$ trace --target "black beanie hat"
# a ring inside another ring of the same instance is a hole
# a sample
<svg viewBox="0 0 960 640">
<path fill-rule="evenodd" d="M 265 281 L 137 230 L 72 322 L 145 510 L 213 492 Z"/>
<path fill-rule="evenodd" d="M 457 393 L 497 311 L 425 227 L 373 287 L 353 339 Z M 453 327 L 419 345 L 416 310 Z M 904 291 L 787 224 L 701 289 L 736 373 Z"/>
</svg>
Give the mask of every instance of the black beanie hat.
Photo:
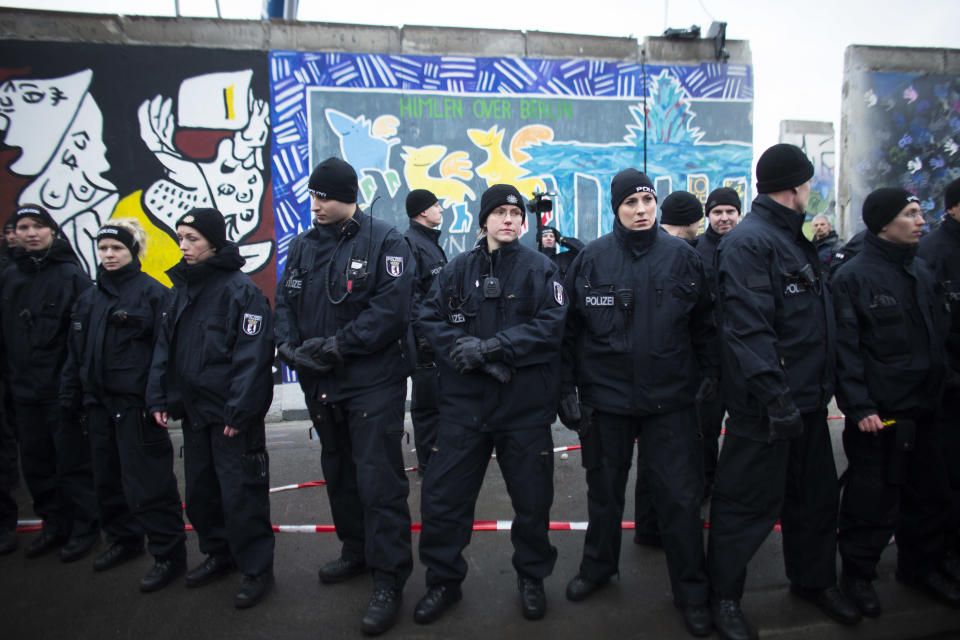
<svg viewBox="0 0 960 640">
<path fill-rule="evenodd" d="M 15 227 L 18 222 L 25 218 L 32 218 L 42 225 L 51 228 L 56 233 L 60 232 L 58 226 L 48 211 L 42 206 L 31 204 L 24 204 L 17 209 L 11 220 Z"/>
<path fill-rule="evenodd" d="M 666 197 L 661 206 L 661 223 L 680 226 L 685 226 L 697 222 L 703 218 L 703 208 L 698 198 L 687 191 L 675 191 Z"/>
<path fill-rule="evenodd" d="M 107 224 L 100 228 L 96 237 L 97 243 L 102 239 L 112 239 L 121 242 L 130 252 L 133 256 L 137 256 L 139 252 L 139 245 L 132 234 L 127 229 L 114 225 Z"/>
<path fill-rule="evenodd" d="M 519 207 L 521 212 L 521 225 L 525 219 L 524 201 L 519 191 L 513 185 L 505 184 L 495 184 L 486 189 L 481 196 L 479 220 L 479 227 L 483 227 L 487 218 L 491 211 L 502 205 L 507 204 L 513 205 Z"/>
<path fill-rule="evenodd" d="M 862 218 L 866 226 L 872 233 L 877 234 L 888 224 L 911 202 L 920 202 L 916 196 L 900 187 L 889 187 L 875 190 L 868 195 L 863 203 Z"/>
<path fill-rule="evenodd" d="M 643 191 L 651 193 L 656 200 L 657 195 L 652 182 L 647 175 L 633 168 L 629 168 L 621 171 L 614 176 L 611 183 L 611 204 L 615 215 L 621 203 L 631 194 Z"/>
<path fill-rule="evenodd" d="M 727 187 L 722 187 L 714 190 L 709 194 L 705 208 L 707 215 L 714 207 L 722 205 L 732 206 L 737 209 L 738 214 L 742 212 L 742 206 L 740 198 L 738 194 L 734 189 Z"/>
<path fill-rule="evenodd" d="M 4 231 L 8 230 L 9 229 L 15 229 L 16 225 L 16 219 L 13 215 L 10 219 L 8 219 L 4 226 Z"/>
<path fill-rule="evenodd" d="M 814 166 L 803 151 L 798 147 L 791 144 L 781 143 L 772 146 L 763 152 L 758 161 L 756 171 L 757 182 L 756 186 L 757 192 L 763 194 L 786 190 L 801 185 L 811 179 L 814 174 Z"/>
<path fill-rule="evenodd" d="M 960 177 L 947 185 L 944 195 L 944 204 L 945 210 L 949 209 L 960 203 Z"/>
<path fill-rule="evenodd" d="M 409 218 L 413 218 L 419 215 L 439 201 L 437 196 L 430 191 L 425 189 L 414 189 L 406 196 L 406 211 Z"/>
<path fill-rule="evenodd" d="M 558 242 L 562 237 L 558 230 L 554 227 L 550 226 L 543 226 L 540 232 L 541 238 L 544 233 L 552 233 Z"/>
<path fill-rule="evenodd" d="M 317 165 L 309 177 L 308 190 L 311 194 L 320 198 L 330 199 L 346 203 L 356 203 L 359 190 L 357 174 L 351 165 L 336 157 L 330 157 Z"/>
<path fill-rule="evenodd" d="M 177 221 L 176 227 L 183 225 L 196 229 L 215 249 L 219 249 L 226 245 L 226 227 L 224 218 L 218 210 L 211 208 L 194 208 L 188 212 Z"/>
</svg>

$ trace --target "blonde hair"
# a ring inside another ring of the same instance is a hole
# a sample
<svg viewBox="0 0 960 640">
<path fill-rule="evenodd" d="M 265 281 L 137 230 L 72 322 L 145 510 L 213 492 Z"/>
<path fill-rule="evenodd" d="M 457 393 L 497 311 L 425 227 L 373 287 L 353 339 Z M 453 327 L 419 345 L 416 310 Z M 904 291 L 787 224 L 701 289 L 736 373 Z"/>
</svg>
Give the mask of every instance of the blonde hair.
<svg viewBox="0 0 960 640">
<path fill-rule="evenodd" d="M 147 239 L 147 235 L 140 222 L 134 218 L 109 218 L 104 226 L 116 226 L 129 232 L 133 237 L 138 246 L 138 257 L 143 258 L 146 249 Z"/>
</svg>

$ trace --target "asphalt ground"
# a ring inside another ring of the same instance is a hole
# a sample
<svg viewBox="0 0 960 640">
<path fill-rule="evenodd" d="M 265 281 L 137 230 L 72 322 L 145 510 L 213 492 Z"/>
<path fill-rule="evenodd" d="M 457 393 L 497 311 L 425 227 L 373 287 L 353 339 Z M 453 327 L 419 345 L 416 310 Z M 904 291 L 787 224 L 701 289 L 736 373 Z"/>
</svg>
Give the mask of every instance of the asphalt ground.
<svg viewBox="0 0 960 640">
<path fill-rule="evenodd" d="M 334 533 L 276 533 L 275 588 L 256 608 L 240 611 L 233 608 L 233 595 L 239 578 L 237 573 L 200 589 L 186 589 L 181 580 L 154 594 L 140 594 L 137 583 L 153 564 L 147 555 L 104 573 L 92 572 L 92 556 L 72 564 L 62 564 L 55 553 L 27 561 L 21 551 L 37 533 L 20 533 L 20 549 L 0 558 L 0 639 L 205 638 L 360 638 L 360 619 L 368 601 L 372 584 L 366 575 L 340 585 L 320 585 L 317 567 L 338 555 L 340 547 Z M 548 603 L 546 618 L 532 623 L 521 618 L 508 530 L 476 531 L 465 555 L 469 568 L 462 599 L 436 623 L 424 627 L 413 622 L 412 609 L 425 591 L 423 567 L 416 558 L 417 533 L 413 534 L 415 567 L 405 590 L 399 621 L 386 638 L 648 638 L 655 639 L 690 638 L 672 602 L 663 552 L 634 544 L 632 530 L 624 530 L 619 578 L 584 602 L 570 603 L 563 596 L 567 581 L 577 573 L 585 533 L 581 530 L 555 530 L 550 537 L 560 554 L 553 575 L 545 581 Z M 780 533 L 774 530 L 751 562 L 742 607 L 763 638 L 806 639 L 960 638 L 960 611 L 948 609 L 894 581 L 895 545 L 889 546 L 882 559 L 876 587 L 885 608 L 884 614 L 849 629 L 829 620 L 812 605 L 790 595 L 783 570 Z M 322 480 L 319 459 L 320 441 L 308 438 L 308 421 L 269 424 L 267 430 L 271 483 L 274 488 Z M 585 480 L 578 450 L 555 454 L 555 497 L 551 517 L 557 523 L 587 521 Z M 271 493 L 273 525 L 332 525 L 324 486 L 311 486 Z M 476 508 L 477 521 L 511 520 L 513 514 L 497 464 L 492 460 Z M 412 521 L 419 522 L 420 479 L 416 472 L 409 472 Z M 578 445 L 576 436 L 557 423 L 552 427 L 556 447 Z M 846 465 L 840 446 L 841 419 L 829 421 L 840 471 Z M 22 484 L 15 494 L 23 520 L 33 519 L 28 495 Z M 190 567 L 203 560 L 192 531 L 187 537 Z M 403 444 L 407 466 L 417 463 L 412 442 Z M 632 475 L 624 520 L 633 518 Z M 170 431 L 177 450 L 183 439 L 178 429 Z M 175 460 L 182 491 L 182 459 Z"/>
</svg>

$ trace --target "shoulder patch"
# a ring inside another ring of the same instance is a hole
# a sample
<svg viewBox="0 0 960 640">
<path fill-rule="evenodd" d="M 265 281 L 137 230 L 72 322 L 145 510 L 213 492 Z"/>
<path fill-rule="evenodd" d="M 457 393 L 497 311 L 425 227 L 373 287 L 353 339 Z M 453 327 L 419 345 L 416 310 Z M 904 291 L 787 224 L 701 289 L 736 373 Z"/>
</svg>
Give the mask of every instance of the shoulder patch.
<svg viewBox="0 0 960 640">
<path fill-rule="evenodd" d="M 244 333 L 250 336 L 254 336 L 260 333 L 263 319 L 261 315 L 257 315 L 244 312 L 242 320 L 242 328 Z"/>
<path fill-rule="evenodd" d="M 404 258 L 401 256 L 388 256 L 385 257 L 385 265 L 387 274 L 393 277 L 398 277 L 403 274 L 404 266 Z"/>
<path fill-rule="evenodd" d="M 557 303 L 562 306 L 565 301 L 564 289 L 561 283 L 557 281 L 553 281 L 553 291 L 554 297 Z"/>
</svg>

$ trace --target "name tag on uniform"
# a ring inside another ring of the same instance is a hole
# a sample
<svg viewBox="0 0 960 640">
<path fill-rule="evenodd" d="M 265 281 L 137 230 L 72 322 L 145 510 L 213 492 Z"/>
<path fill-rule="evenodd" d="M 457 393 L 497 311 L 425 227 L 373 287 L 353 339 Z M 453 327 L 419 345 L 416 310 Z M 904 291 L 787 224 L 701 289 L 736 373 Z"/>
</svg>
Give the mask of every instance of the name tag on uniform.
<svg viewBox="0 0 960 640">
<path fill-rule="evenodd" d="M 451 313 L 449 316 L 449 321 L 454 324 L 466 323 L 466 316 L 462 313 Z"/>
<path fill-rule="evenodd" d="M 302 289 L 302 279 L 289 278 L 286 283 L 287 288 L 292 289 Z"/>
<path fill-rule="evenodd" d="M 590 307 L 611 307 L 615 306 L 615 295 L 587 295 L 585 298 L 585 306 Z"/>
</svg>

